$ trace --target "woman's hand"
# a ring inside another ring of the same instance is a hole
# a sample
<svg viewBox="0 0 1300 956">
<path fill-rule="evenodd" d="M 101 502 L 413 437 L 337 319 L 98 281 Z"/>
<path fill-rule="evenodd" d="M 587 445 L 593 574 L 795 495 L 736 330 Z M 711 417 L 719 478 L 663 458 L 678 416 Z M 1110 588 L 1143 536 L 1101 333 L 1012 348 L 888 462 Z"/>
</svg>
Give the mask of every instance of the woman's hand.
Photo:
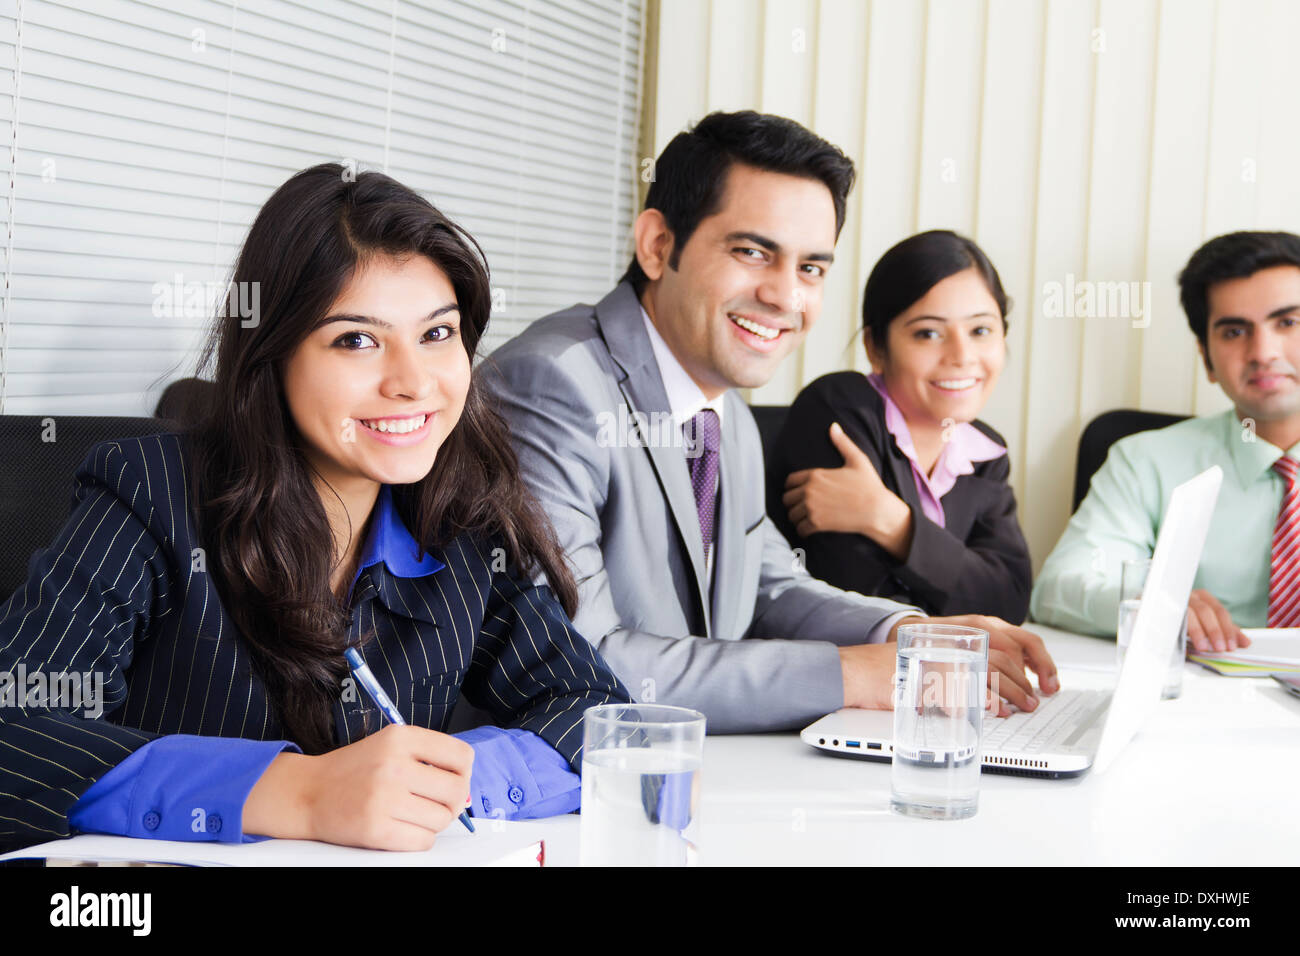
<svg viewBox="0 0 1300 956">
<path fill-rule="evenodd" d="M 830 439 L 846 463 L 838 468 L 806 469 L 789 474 L 782 500 L 792 523 L 802 538 L 824 530 L 863 534 L 873 539 L 899 560 L 905 560 L 910 546 L 912 512 L 905 502 L 886 487 L 866 454 L 835 423 L 830 426 Z"/>
<path fill-rule="evenodd" d="M 473 747 L 448 735 L 417 726 L 389 725 L 358 742 L 318 756 L 282 753 L 274 760 L 251 791 L 244 805 L 243 832 L 280 838 L 317 840 L 336 844 L 386 850 L 428 850 L 439 832 L 452 823 L 468 804 Z"/>
</svg>

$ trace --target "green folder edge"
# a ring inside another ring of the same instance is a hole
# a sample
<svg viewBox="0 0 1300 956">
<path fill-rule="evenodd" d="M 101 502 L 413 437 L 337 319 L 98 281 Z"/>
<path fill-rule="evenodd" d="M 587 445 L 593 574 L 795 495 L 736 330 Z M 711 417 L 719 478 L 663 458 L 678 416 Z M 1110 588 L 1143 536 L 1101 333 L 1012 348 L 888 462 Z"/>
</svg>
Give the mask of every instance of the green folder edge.
<svg viewBox="0 0 1300 956">
<path fill-rule="evenodd" d="M 1187 658 L 1208 669 L 1224 676 L 1235 677 L 1267 677 L 1274 673 L 1300 673 L 1300 665 L 1291 665 L 1278 663 L 1268 664 L 1245 663 L 1225 661 L 1210 657 L 1192 654 Z"/>
</svg>

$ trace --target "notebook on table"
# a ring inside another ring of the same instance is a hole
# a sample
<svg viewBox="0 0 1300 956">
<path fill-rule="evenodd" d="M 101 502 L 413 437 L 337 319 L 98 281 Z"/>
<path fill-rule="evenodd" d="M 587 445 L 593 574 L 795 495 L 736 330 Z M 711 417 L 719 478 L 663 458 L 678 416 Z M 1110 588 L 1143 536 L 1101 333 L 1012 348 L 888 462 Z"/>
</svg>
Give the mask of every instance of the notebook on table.
<svg viewBox="0 0 1300 956">
<path fill-rule="evenodd" d="M 1277 672 L 1300 673 L 1300 628 L 1256 628 L 1243 630 L 1252 643 L 1247 647 L 1232 652 L 1191 652 L 1189 659 L 1223 676 L 1238 677 L 1265 677 Z"/>
</svg>

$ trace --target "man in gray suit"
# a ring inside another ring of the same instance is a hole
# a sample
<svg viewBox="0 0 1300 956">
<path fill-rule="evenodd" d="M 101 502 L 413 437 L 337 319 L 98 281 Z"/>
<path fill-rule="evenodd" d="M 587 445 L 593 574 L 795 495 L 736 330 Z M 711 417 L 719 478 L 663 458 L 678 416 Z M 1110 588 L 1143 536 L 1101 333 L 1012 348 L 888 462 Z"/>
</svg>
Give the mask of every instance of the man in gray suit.
<svg viewBox="0 0 1300 956">
<path fill-rule="evenodd" d="M 635 258 L 623 281 L 595 306 L 579 305 L 540 320 L 492 354 L 486 380 L 511 427 L 525 480 L 550 516 L 580 584 L 580 607 L 574 621 L 637 698 L 700 709 L 713 733 L 795 728 L 843 706 L 888 708 L 894 668 L 892 637 L 899 622 L 925 617 L 917 608 L 841 591 L 811 578 L 765 513 L 762 449 L 753 416 L 734 388 L 762 386 L 813 325 L 854 175 L 851 162 L 840 151 L 791 120 L 748 112 L 710 115 L 666 146 L 635 229 Z M 999 671 L 1001 696 L 1027 710 L 1036 704 L 1025 666 L 1035 669 L 1046 692 L 1056 691 L 1055 669 L 1038 637 L 995 618 L 942 619 L 983 626 L 991 632 L 990 672 Z"/>
</svg>

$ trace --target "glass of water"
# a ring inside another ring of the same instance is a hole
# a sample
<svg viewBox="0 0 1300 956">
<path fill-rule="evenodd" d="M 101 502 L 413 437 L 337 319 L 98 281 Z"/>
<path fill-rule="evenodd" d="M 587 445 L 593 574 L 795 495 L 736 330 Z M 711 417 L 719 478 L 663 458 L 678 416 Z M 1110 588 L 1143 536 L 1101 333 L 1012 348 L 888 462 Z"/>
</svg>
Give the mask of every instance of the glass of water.
<svg viewBox="0 0 1300 956">
<path fill-rule="evenodd" d="M 894 725 L 891 808 L 901 814 L 932 819 L 963 819 L 974 815 L 977 811 L 980 772 L 982 719 L 986 695 L 988 660 L 988 632 L 979 628 L 925 623 L 899 626 L 897 637 L 897 665 L 894 702 Z"/>
<path fill-rule="evenodd" d="M 1151 559 L 1137 559 L 1123 561 L 1121 575 L 1121 587 L 1117 629 L 1117 665 L 1121 670 L 1132 636 L 1133 629 L 1145 584 L 1150 572 Z M 1162 691 L 1162 699 L 1173 699 L 1179 697 L 1181 693 L 1186 652 L 1188 620 L 1185 612 L 1182 622 L 1179 635 L 1175 643 Z"/>
<path fill-rule="evenodd" d="M 580 842 L 580 863 L 584 866 L 684 866 L 697 864 L 699 837 L 699 793 L 705 724 L 705 715 L 693 710 L 663 705 L 631 703 L 603 705 L 588 709 L 584 716 Z"/>
</svg>

